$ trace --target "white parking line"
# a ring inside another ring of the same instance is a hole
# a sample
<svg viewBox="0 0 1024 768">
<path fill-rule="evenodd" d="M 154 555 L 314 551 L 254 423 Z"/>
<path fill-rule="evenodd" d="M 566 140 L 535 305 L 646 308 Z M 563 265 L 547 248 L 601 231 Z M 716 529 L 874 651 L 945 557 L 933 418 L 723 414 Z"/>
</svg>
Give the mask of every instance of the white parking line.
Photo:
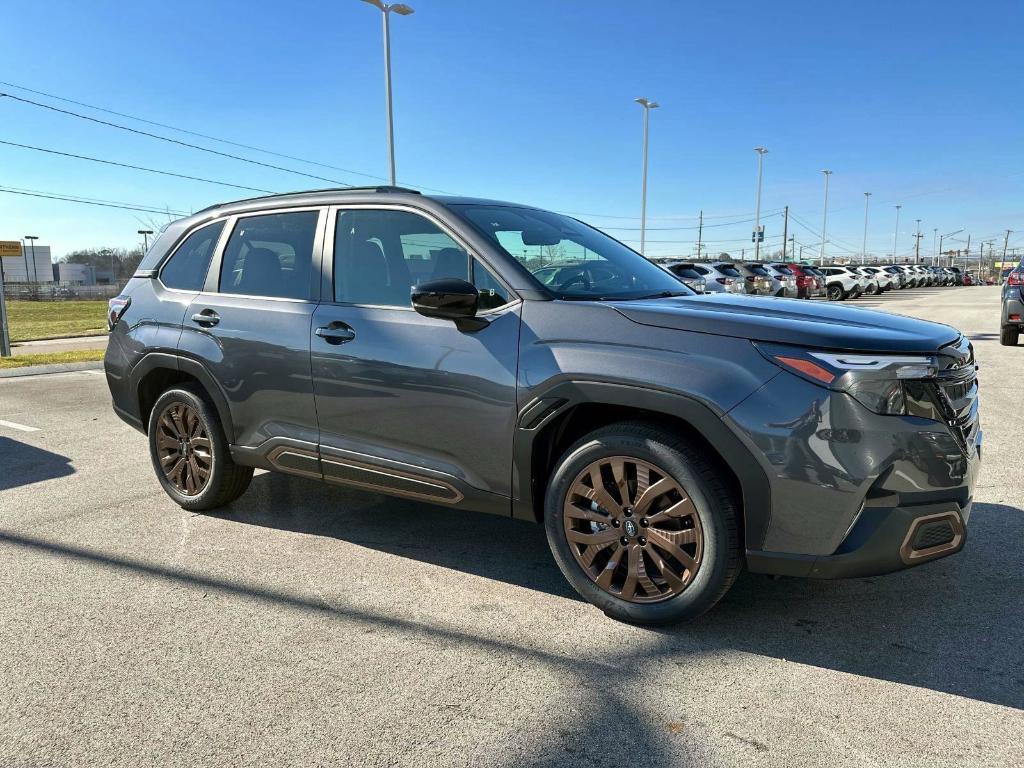
<svg viewBox="0 0 1024 768">
<path fill-rule="evenodd" d="M 7 427 L 16 430 L 26 432 L 30 432 L 41 431 L 37 428 L 13 422 L 2 420 L 0 420 L 0 427 Z"/>
</svg>

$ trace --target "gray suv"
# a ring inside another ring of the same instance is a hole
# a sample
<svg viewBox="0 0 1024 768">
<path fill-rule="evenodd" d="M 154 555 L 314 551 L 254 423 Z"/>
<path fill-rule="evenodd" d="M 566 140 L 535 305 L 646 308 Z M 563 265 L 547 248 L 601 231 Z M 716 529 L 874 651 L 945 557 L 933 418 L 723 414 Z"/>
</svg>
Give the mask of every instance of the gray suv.
<svg viewBox="0 0 1024 768">
<path fill-rule="evenodd" d="M 217 205 L 165 227 L 121 295 L 110 302 L 106 376 L 117 415 L 146 435 L 156 477 L 170 498 L 186 510 L 211 510 L 235 501 L 252 481 L 254 468 L 543 524 L 556 564 L 579 593 L 613 618 L 663 624 L 698 615 L 722 598 L 743 566 L 754 572 L 823 578 L 868 576 L 906 568 L 959 551 L 964 544 L 981 450 L 974 354 L 969 341 L 948 326 L 892 315 L 791 300 L 719 294 L 697 296 L 667 272 L 598 230 L 571 218 L 526 206 L 385 187 L 295 193 Z"/>
</svg>

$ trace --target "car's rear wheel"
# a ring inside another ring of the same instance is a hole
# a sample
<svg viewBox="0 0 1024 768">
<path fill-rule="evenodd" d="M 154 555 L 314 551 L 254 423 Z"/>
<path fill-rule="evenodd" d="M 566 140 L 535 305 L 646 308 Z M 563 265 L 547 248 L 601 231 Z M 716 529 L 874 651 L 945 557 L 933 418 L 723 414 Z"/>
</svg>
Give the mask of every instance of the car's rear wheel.
<svg viewBox="0 0 1024 768">
<path fill-rule="evenodd" d="M 181 507 L 193 511 L 205 511 L 226 505 L 242 495 L 251 481 L 254 469 L 237 465 L 233 460 L 216 410 L 199 387 L 187 384 L 165 391 L 157 400 L 150 413 L 148 431 L 151 459 L 159 481 L 167 494 Z"/>
<path fill-rule="evenodd" d="M 579 594 L 614 619 L 645 624 L 666 624 L 698 616 L 713 606 L 728 591 L 741 565 L 737 525 L 738 510 L 721 472 L 706 458 L 706 453 L 685 439 L 655 426 L 637 422 L 623 422 L 595 431 L 572 446 L 559 460 L 545 497 L 545 524 L 550 547 L 561 570 Z"/>
<path fill-rule="evenodd" d="M 827 298 L 831 301 L 843 301 L 846 297 L 846 292 L 840 284 L 832 284 L 827 287 Z"/>
<path fill-rule="evenodd" d="M 1018 326 L 1001 326 L 1000 344 L 1004 346 L 1017 346 L 1019 342 L 1019 338 L 1020 330 Z"/>
</svg>

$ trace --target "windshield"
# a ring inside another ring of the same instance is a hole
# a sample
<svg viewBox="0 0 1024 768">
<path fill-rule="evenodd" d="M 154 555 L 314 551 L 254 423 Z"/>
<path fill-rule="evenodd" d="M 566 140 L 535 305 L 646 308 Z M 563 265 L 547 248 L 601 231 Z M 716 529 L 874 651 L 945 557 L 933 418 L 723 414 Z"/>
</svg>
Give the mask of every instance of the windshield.
<svg viewBox="0 0 1024 768">
<path fill-rule="evenodd" d="M 536 209 L 484 204 L 456 204 L 449 206 L 499 247 L 526 267 L 536 280 L 560 299 L 625 299 L 672 295 L 689 295 L 694 292 L 667 271 L 599 231 L 572 218 Z"/>
</svg>

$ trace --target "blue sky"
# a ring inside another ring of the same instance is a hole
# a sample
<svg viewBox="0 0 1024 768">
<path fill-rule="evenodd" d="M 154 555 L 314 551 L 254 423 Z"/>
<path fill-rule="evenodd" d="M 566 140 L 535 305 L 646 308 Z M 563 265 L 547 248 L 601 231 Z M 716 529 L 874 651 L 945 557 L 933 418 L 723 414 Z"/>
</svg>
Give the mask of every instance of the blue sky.
<svg viewBox="0 0 1024 768">
<path fill-rule="evenodd" d="M 697 211 L 707 216 L 705 236 L 715 251 L 750 247 L 750 218 L 754 208 L 757 144 L 767 145 L 762 209 L 770 245 L 781 243 L 782 220 L 772 213 L 790 204 L 797 243 L 817 243 L 822 218 L 822 168 L 831 168 L 828 254 L 840 256 L 861 248 L 864 191 L 871 191 L 868 252 L 891 251 L 896 203 L 902 203 L 899 251 L 912 250 L 915 219 L 922 218 L 922 253 L 931 253 L 933 228 L 992 239 L 1013 228 L 1010 245 L 1024 248 L 1024 118 L 1020 45 L 1024 8 L 1019 2 L 681 2 L 410 0 L 417 13 L 394 19 L 392 29 L 398 174 L 400 183 L 524 202 L 575 213 L 628 242 L 639 237 L 641 110 L 632 99 L 646 95 L 662 103 L 651 119 L 648 255 L 692 254 Z M 359 0 L 319 2 L 39 2 L 5 7 L 0 80 L 180 127 L 372 175 L 386 177 L 380 14 Z M 277 191 L 327 186 L 326 182 L 228 160 L 0 98 L 0 139 Z M 0 145 L 0 186 L 190 210 L 250 194 L 241 190 L 137 172 Z M 35 233 L 59 255 L 76 247 L 133 245 L 146 214 L 0 193 L 0 240 Z M 9 93 L 352 184 L 376 180 L 201 140 L 0 86 Z"/>
</svg>

